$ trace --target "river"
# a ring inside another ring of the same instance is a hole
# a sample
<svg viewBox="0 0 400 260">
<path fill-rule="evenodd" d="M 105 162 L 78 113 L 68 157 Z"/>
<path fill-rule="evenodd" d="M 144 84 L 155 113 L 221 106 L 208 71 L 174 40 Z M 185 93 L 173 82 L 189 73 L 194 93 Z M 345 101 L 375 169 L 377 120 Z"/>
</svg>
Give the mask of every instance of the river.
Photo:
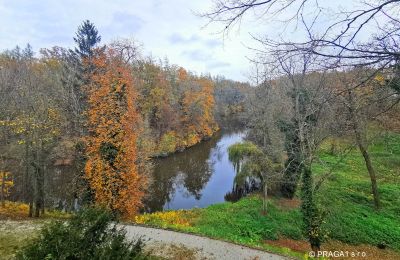
<svg viewBox="0 0 400 260">
<path fill-rule="evenodd" d="M 165 158 L 156 159 L 154 163 L 154 169 L 152 173 L 152 182 L 149 188 L 149 196 L 145 201 L 144 206 L 144 211 L 149 212 L 159 211 L 171 209 L 188 209 L 196 207 L 205 207 L 209 205 L 225 201 L 224 196 L 232 190 L 235 173 L 233 165 L 229 160 L 227 150 L 230 145 L 242 141 L 245 134 L 243 131 L 235 132 L 229 132 L 223 130 L 214 135 L 211 139 L 196 145 L 182 152 L 173 154 Z"/>
</svg>

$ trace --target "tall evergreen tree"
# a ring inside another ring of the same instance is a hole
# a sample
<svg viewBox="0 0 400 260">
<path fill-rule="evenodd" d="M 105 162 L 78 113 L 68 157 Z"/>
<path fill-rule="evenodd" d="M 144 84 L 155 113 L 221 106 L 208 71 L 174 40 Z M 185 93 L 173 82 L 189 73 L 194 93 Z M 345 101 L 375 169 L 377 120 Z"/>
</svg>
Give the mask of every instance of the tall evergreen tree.
<svg viewBox="0 0 400 260">
<path fill-rule="evenodd" d="M 95 25 L 88 20 L 85 20 L 78 28 L 78 30 L 76 34 L 76 37 L 74 37 L 74 40 L 78 46 L 78 47 L 75 48 L 75 52 L 79 55 L 81 59 L 87 58 L 91 59 L 94 53 L 94 50 L 101 40 L 101 36 L 98 34 L 98 30 L 96 29 Z"/>
<path fill-rule="evenodd" d="M 73 119 L 73 128 L 76 136 L 81 137 L 87 134 L 87 129 L 85 125 L 87 119 L 83 113 L 87 108 L 87 96 L 82 86 L 89 84 L 91 75 L 95 69 L 93 62 L 100 52 L 96 50 L 104 51 L 104 47 L 98 50 L 98 45 L 101 41 L 101 37 L 98 32 L 94 24 L 87 20 L 86 19 L 78 28 L 76 35 L 73 39 L 77 45 L 74 50 L 69 50 L 69 58 L 65 67 L 65 77 L 63 78 L 63 82 L 69 90 L 70 96 L 73 101 L 74 107 L 70 107 L 74 112 L 75 117 Z M 84 176 L 84 167 L 86 163 L 85 148 L 86 150 L 85 144 L 81 142 L 77 142 L 75 145 L 76 151 L 75 156 L 77 179 L 75 190 L 76 188 L 75 198 L 80 199 L 81 203 L 86 204 L 91 204 L 94 200 L 94 194 L 90 187 L 88 182 Z M 71 75 L 75 75 L 71 79 Z"/>
</svg>

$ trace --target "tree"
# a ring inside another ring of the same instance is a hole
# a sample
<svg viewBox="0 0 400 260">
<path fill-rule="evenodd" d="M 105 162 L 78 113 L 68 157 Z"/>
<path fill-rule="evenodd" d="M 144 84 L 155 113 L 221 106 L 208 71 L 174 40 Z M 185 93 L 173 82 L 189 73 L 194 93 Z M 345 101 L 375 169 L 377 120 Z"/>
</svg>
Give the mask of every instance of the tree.
<svg viewBox="0 0 400 260">
<path fill-rule="evenodd" d="M 374 77 L 380 74 L 386 74 L 386 85 L 398 92 L 399 88 L 399 48 L 396 41 L 400 24 L 398 15 L 399 1 L 386 0 L 374 2 L 366 1 L 360 1 L 359 5 L 354 4 L 346 8 L 331 9 L 325 4 L 321 5 L 317 2 L 305 0 L 286 1 L 280 0 L 242 0 L 238 1 L 222 0 L 216 0 L 213 9 L 203 15 L 211 21 L 223 22 L 225 32 L 241 21 L 242 17 L 251 10 L 258 10 L 262 16 L 267 16 L 272 20 L 278 16 L 289 17 L 282 20 L 285 26 L 281 28 L 295 28 L 303 33 L 304 37 L 294 40 L 291 35 L 282 30 L 279 37 L 268 35 L 264 37 L 254 37 L 263 46 L 258 53 L 263 59 L 266 55 L 277 55 L 284 60 L 290 60 L 294 55 L 302 56 L 309 53 L 320 57 L 321 61 L 314 66 L 321 68 L 365 68 L 366 76 L 362 77 L 363 81 L 353 81 L 353 86 L 348 86 L 344 93 L 347 97 L 348 112 L 352 122 L 353 130 L 360 150 L 365 160 L 368 171 L 370 175 L 375 207 L 379 209 L 379 199 L 375 174 L 367 148 L 365 138 L 361 126 L 354 98 L 355 89 L 366 86 Z M 386 107 L 390 109 L 400 102 L 400 95 L 396 98 L 388 99 L 384 101 L 393 103 Z"/>
<path fill-rule="evenodd" d="M 233 162 L 236 170 L 235 185 L 240 186 L 244 186 L 249 180 L 249 178 L 254 178 L 258 179 L 261 183 L 263 198 L 263 206 L 262 210 L 265 215 L 267 212 L 267 205 L 268 183 L 273 182 L 279 180 L 282 168 L 279 162 L 274 162 L 255 145 L 249 141 L 244 143 L 238 143 L 233 145 L 228 148 L 229 160 Z"/>
<path fill-rule="evenodd" d="M 5 207 L 5 200 L 8 195 L 9 195 L 10 189 L 11 188 L 13 187 L 14 183 L 12 179 L 12 174 L 11 176 L 10 172 L 0 171 L 0 180 L 1 194 L 0 192 L 1 199 L 1 203 L 2 207 Z"/>
<path fill-rule="evenodd" d="M 98 31 L 94 25 L 94 24 L 89 21 L 90 20 L 85 20 L 78 28 L 78 30 L 75 37 L 74 38 L 75 43 L 79 46 L 75 48 L 75 52 L 79 55 L 82 60 L 86 59 L 90 60 L 95 55 L 95 51 L 96 47 L 100 42 L 101 41 L 101 37 L 98 33 Z"/>
<path fill-rule="evenodd" d="M 198 78 L 190 77 L 186 75 L 184 70 L 180 70 L 179 73 L 180 83 L 185 87 L 183 92 L 182 109 L 183 110 L 182 123 L 185 128 L 185 140 L 186 146 L 191 146 L 199 142 L 204 139 L 208 138 L 219 128 L 214 120 L 213 111 L 215 103 L 213 94 L 214 86 L 210 79 L 204 78 L 206 77 Z"/>
<path fill-rule="evenodd" d="M 214 83 L 208 78 L 204 77 L 198 80 L 201 87 L 202 98 L 201 102 L 202 110 L 202 114 L 200 124 L 199 122 L 202 136 L 207 138 L 211 136 L 218 128 L 216 121 L 215 123 L 214 114 L 215 101 L 214 96 Z"/>
<path fill-rule="evenodd" d="M 293 117 L 290 121 L 286 121 L 282 120 L 279 123 L 280 130 L 284 133 L 285 137 L 285 148 L 288 154 L 288 158 L 285 163 L 285 172 L 280 189 L 283 196 L 292 199 L 294 196 L 297 189 L 297 186 L 301 176 L 302 170 L 303 165 L 301 160 L 300 141 L 296 132 L 296 127 L 297 123 Z"/>
<path fill-rule="evenodd" d="M 219 129 L 214 118 L 215 101 L 214 98 L 214 85 L 211 79 L 206 77 L 198 77 L 187 72 L 185 69 L 174 66 L 169 66 L 167 61 L 167 66 L 158 65 L 152 59 L 135 62 L 133 68 L 134 68 L 138 92 L 138 106 L 151 137 L 148 143 L 153 147 L 153 155 L 162 156 L 174 152 L 178 150 L 182 150 L 210 137 Z"/>
<path fill-rule="evenodd" d="M 214 96 L 216 109 L 215 116 L 214 116 L 219 125 L 226 125 L 230 123 L 239 123 L 245 121 L 244 110 L 245 112 L 245 95 L 250 92 L 251 89 L 250 84 L 246 83 L 238 82 L 226 79 L 220 76 L 218 76 L 213 79 L 215 85 L 214 90 Z"/>
<path fill-rule="evenodd" d="M 97 48 L 101 41 L 101 37 L 93 23 L 87 20 L 78 27 L 74 40 L 77 45 L 74 50 L 62 48 L 56 46 L 50 49 L 42 49 L 41 52 L 43 61 L 47 66 L 53 75 L 58 75 L 57 79 L 63 88 L 59 89 L 57 103 L 63 110 L 64 116 L 66 117 L 65 130 L 63 134 L 63 140 L 58 143 L 57 149 L 65 151 L 63 154 L 58 154 L 58 161 L 71 160 L 69 167 L 74 169 L 69 174 L 69 183 L 72 187 L 68 193 L 70 207 L 76 210 L 79 204 L 89 204 L 93 202 L 93 194 L 84 176 L 84 167 L 86 159 L 84 144 L 81 139 L 87 132 L 85 124 L 86 119 L 84 113 L 87 108 L 87 96 L 83 87 L 89 84 L 90 76 L 94 70 L 93 60 L 99 52 L 104 51 L 104 47 Z M 57 198 L 61 201 L 61 196 Z M 68 175 L 65 171 L 63 174 Z"/>
<path fill-rule="evenodd" d="M 374 79 L 368 80 L 369 72 L 364 69 L 360 68 L 349 71 L 338 72 L 334 74 L 338 80 L 334 86 L 336 93 L 336 114 L 341 116 L 336 118 L 336 122 L 341 122 L 342 126 L 339 133 L 348 135 L 354 137 L 355 143 L 364 159 L 371 183 L 371 190 L 373 195 L 374 207 L 378 210 L 381 206 L 376 173 L 368 147 L 371 137 L 368 137 L 368 127 L 374 121 L 379 120 L 379 117 L 383 115 L 392 108 L 392 101 L 396 99 L 396 92 L 384 86 L 386 83 L 383 76 L 377 77 Z M 360 84 L 358 89 L 353 87 Z"/>
<path fill-rule="evenodd" d="M 135 107 L 136 94 L 133 85 L 133 80 L 129 70 L 120 58 L 116 57 L 113 49 L 107 49 L 106 52 L 93 59 L 96 69 L 90 80 L 90 84 L 86 86 L 88 98 L 88 108 L 87 112 L 89 134 L 85 138 L 87 147 L 86 151 L 88 159 L 85 168 L 86 176 L 94 193 L 96 202 L 125 217 L 135 214 L 139 209 L 146 185 L 146 177 L 138 171 L 137 144 L 141 119 Z"/>
<path fill-rule="evenodd" d="M 331 79 L 326 73 L 313 71 L 314 65 L 319 62 L 318 57 L 307 54 L 301 57 L 294 56 L 289 59 L 278 55 L 264 61 L 265 77 L 260 80 L 261 84 L 255 88 L 255 93 L 250 105 L 250 124 L 251 130 L 249 134 L 250 139 L 256 141 L 273 162 L 279 162 L 278 158 L 285 158 L 285 168 L 281 171 L 285 173 L 278 179 L 284 189 L 285 195 L 293 196 L 299 181 L 301 185 L 301 199 L 304 230 L 305 234 L 308 239 L 313 250 L 318 250 L 323 239 L 323 213 L 316 198 L 316 187 L 312 170 L 312 165 L 318 158 L 318 148 L 330 133 L 333 122 L 332 120 L 334 111 L 331 107 L 333 91 L 330 87 Z M 268 162 L 259 166 L 269 169 Z M 280 151 L 286 152 L 286 156 L 282 156 Z M 274 78 L 269 77 L 274 74 Z"/>
<path fill-rule="evenodd" d="M 225 0 L 215 0 L 213 9 L 200 15 L 207 18 L 212 22 L 220 22 L 224 25 L 223 29 L 226 33 L 235 25 L 241 22 L 242 18 L 251 11 L 276 23 L 277 16 L 284 16 L 279 21 L 284 23 L 278 40 L 273 39 L 273 36 L 261 37 L 256 38 L 274 49 L 272 51 L 284 53 L 305 52 L 310 52 L 315 55 L 332 59 L 329 64 L 337 66 L 337 62 L 349 62 L 353 64 L 379 64 L 384 68 L 388 68 L 398 63 L 399 51 L 396 40 L 399 27 L 398 12 L 398 0 L 388 0 L 373 2 L 360 1 L 359 3 L 335 9 L 324 3 L 306 0 L 296 0 L 288 2 L 284 0 L 241 0 L 237 1 Z M 301 37 L 298 41 L 290 39 L 292 33 L 284 30 L 293 27 L 303 32 L 305 37 Z M 370 35 L 369 39 L 365 40 L 364 34 Z M 374 29 L 374 34 L 370 34 L 370 29 Z M 374 21 L 379 21 L 377 26 Z"/>
<path fill-rule="evenodd" d="M 7 163 L 13 163 L 13 167 L 9 166 L 1 168 L 13 173 L 15 184 L 15 190 L 20 191 L 19 198 L 30 205 L 29 215 L 37 217 L 44 212 L 45 196 L 45 181 L 50 175 L 48 168 L 50 163 L 49 156 L 56 144 L 61 132 L 63 117 L 55 94 L 60 86 L 48 69 L 47 64 L 33 57 L 32 49 L 28 45 L 23 51 L 17 48 L 6 54 L 2 69 L 5 75 L 1 88 L 11 86 L 7 95 L 9 99 L 8 103 L 8 115 L 0 117 L 1 125 L 8 137 L 4 144 L 9 158 L 2 158 Z"/>
<path fill-rule="evenodd" d="M 79 27 L 74 38 L 75 43 L 78 45 L 74 51 L 69 51 L 72 56 L 72 62 L 77 65 L 77 69 L 75 79 L 72 83 L 72 89 L 77 99 L 78 107 L 78 126 L 81 130 L 80 135 L 84 135 L 84 130 L 83 121 L 86 121 L 82 116 L 83 112 L 86 108 L 87 102 L 87 98 L 85 95 L 85 91 L 82 90 L 82 86 L 90 83 L 91 74 L 93 74 L 95 69 L 94 58 L 98 55 L 105 49 L 97 47 L 101 40 L 101 37 L 93 23 L 86 19 Z M 68 66 L 69 68 L 72 66 Z"/>
<path fill-rule="evenodd" d="M 47 171 L 48 158 L 53 148 L 55 147 L 56 141 L 60 134 L 60 129 L 61 117 L 59 111 L 52 107 L 48 107 L 44 106 L 40 97 L 36 96 L 35 101 L 40 103 L 32 103 L 34 110 L 26 110 L 14 120 L 10 121 L 8 124 L 17 136 L 17 141 L 18 145 L 22 146 L 24 151 L 24 162 L 26 170 L 25 175 L 25 179 L 28 189 L 28 201 L 30 205 L 30 216 L 38 217 L 44 213 L 45 193 L 44 188 Z M 33 208 L 34 212 L 32 213 Z"/>
<path fill-rule="evenodd" d="M 316 72 L 310 71 L 315 63 L 318 63 L 318 57 L 311 54 L 307 54 L 301 57 L 294 57 L 288 60 L 278 55 L 275 59 L 279 62 L 278 65 L 285 78 L 283 82 L 288 90 L 289 100 L 289 104 L 291 104 L 291 116 L 294 127 L 295 138 L 292 139 L 296 148 L 296 160 L 300 162 L 302 174 L 301 199 L 302 201 L 301 206 L 305 233 L 313 250 L 319 250 L 324 237 L 322 226 L 323 222 L 323 216 L 322 211 L 317 203 L 315 195 L 316 191 L 312 169 L 312 165 L 317 156 L 317 149 L 329 134 L 329 128 L 331 124 L 332 113 L 329 100 L 331 99 L 333 91 L 329 88 L 330 78 L 323 72 Z"/>
</svg>

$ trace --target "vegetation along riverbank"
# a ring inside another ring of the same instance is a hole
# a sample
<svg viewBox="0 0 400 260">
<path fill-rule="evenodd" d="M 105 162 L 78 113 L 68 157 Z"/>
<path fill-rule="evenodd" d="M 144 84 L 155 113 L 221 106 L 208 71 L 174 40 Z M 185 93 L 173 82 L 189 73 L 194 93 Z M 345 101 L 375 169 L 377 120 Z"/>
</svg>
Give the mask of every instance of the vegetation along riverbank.
<svg viewBox="0 0 400 260">
<path fill-rule="evenodd" d="M 330 153 L 330 144 L 325 144 L 319 152 L 323 162 L 314 166 L 317 175 L 321 175 L 325 172 L 324 164 L 337 164 L 338 166 L 329 179 L 320 194 L 320 200 L 327 210 L 327 217 L 323 227 L 328 230 L 329 240 L 322 250 L 341 250 L 365 252 L 368 259 L 395 259 L 400 257 L 400 234 L 399 206 L 400 186 L 391 182 L 400 171 L 400 133 L 391 133 L 379 138 L 371 146 L 371 152 L 375 163 L 380 172 L 379 177 L 382 203 L 384 207 L 379 213 L 371 210 L 372 198 L 370 194 L 369 178 L 365 170 L 362 156 L 355 150 L 351 151 L 344 160 Z M 298 198 L 291 200 L 272 196 L 268 201 L 268 209 L 265 215 L 260 214 L 262 207 L 262 198 L 255 193 L 242 199 L 235 203 L 227 202 L 200 209 L 168 211 L 140 215 L 135 218 L 134 223 L 143 224 L 198 234 L 265 249 L 274 252 L 282 253 L 301 258 L 310 251 L 302 232 L 301 221 L 300 202 Z"/>
</svg>

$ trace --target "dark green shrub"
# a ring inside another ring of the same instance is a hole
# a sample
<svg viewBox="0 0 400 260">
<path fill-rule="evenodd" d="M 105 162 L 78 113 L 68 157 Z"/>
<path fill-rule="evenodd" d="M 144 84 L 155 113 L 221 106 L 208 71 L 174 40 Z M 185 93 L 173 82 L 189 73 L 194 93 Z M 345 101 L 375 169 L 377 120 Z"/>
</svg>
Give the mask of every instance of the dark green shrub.
<svg viewBox="0 0 400 260">
<path fill-rule="evenodd" d="M 116 227 L 116 224 L 112 223 L 114 219 L 111 213 L 105 210 L 97 208 L 87 208 L 71 218 L 69 221 L 54 221 L 43 227 L 39 237 L 17 254 L 17 259 L 85 259 L 147 259 L 147 256 L 142 253 L 142 249 L 144 244 L 140 237 L 135 241 L 127 241 L 125 238 L 125 231 Z"/>
</svg>

